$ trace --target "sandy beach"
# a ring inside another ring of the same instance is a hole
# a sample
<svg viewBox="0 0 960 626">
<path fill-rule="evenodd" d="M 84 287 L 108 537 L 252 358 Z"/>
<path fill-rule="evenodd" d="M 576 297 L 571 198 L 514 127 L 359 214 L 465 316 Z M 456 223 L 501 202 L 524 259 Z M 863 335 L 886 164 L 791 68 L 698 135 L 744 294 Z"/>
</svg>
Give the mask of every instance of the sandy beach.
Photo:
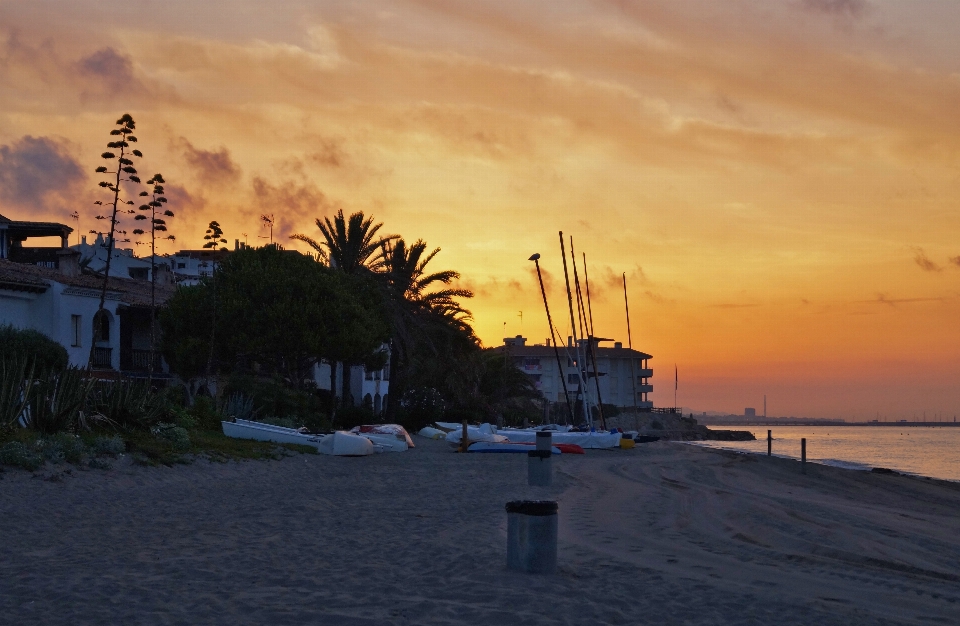
<svg viewBox="0 0 960 626">
<path fill-rule="evenodd" d="M 960 484 L 813 466 L 801 476 L 798 462 L 702 449 L 678 443 L 645 444 L 632 451 L 596 451 L 557 458 L 555 486 L 540 492 L 526 486 L 526 457 L 510 455 L 457 455 L 442 443 L 417 438 L 417 450 L 353 459 L 298 454 L 282 460 L 144 468 L 121 461 L 108 471 L 74 469 L 60 480 L 7 470 L 0 481 L 0 623 L 21 624 L 960 624 Z M 560 501 L 559 574 L 549 577 L 516 574 L 505 568 L 506 501 L 546 496 Z"/>
</svg>

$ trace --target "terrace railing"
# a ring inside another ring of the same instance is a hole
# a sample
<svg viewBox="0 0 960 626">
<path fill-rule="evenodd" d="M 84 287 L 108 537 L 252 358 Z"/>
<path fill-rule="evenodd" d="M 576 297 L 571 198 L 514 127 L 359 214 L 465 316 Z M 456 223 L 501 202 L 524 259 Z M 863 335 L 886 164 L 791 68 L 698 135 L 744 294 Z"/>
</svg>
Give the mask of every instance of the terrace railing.
<svg viewBox="0 0 960 626">
<path fill-rule="evenodd" d="M 93 347 L 92 367 L 100 369 L 108 369 L 112 368 L 112 348 L 106 347 Z"/>
</svg>

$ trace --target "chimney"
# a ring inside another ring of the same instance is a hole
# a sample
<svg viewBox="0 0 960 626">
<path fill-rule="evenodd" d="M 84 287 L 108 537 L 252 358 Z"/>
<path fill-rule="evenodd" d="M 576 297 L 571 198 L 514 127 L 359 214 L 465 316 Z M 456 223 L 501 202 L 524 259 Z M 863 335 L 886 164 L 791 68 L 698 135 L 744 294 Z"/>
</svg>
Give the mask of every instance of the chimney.
<svg viewBox="0 0 960 626">
<path fill-rule="evenodd" d="M 173 273 L 171 271 L 168 265 L 162 263 L 155 266 L 156 276 L 156 284 L 162 286 L 173 286 L 175 282 Z"/>
<path fill-rule="evenodd" d="M 86 235 L 82 235 L 81 239 L 82 243 L 82 245 L 86 246 L 87 244 L 87 239 Z"/>
<path fill-rule="evenodd" d="M 615 342 L 614 344 L 614 348 L 617 349 L 622 349 L 623 345 L 622 342 Z"/>
<path fill-rule="evenodd" d="M 567 346 L 568 348 L 572 348 L 573 346 L 573 338 L 572 336 L 568 336 Z"/>
<path fill-rule="evenodd" d="M 544 345 L 548 347 L 552 346 L 551 345 L 551 338 L 547 338 Z"/>
<path fill-rule="evenodd" d="M 240 250 L 240 244 L 239 239 L 235 239 L 235 251 Z"/>
<path fill-rule="evenodd" d="M 65 276 L 79 276 L 81 272 L 79 264 L 80 252 L 67 248 L 57 250 L 57 266 L 60 273 Z"/>
</svg>

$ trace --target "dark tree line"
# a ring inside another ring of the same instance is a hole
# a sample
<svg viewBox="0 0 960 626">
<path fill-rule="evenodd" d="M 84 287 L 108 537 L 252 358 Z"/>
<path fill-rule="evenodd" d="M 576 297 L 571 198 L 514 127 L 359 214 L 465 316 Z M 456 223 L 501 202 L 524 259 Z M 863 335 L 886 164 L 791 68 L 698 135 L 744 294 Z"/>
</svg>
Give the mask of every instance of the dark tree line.
<svg viewBox="0 0 960 626">
<path fill-rule="evenodd" d="M 309 244 L 315 254 L 308 256 L 273 245 L 233 252 L 222 261 L 213 275 L 194 287 L 181 287 L 162 313 L 162 350 L 172 370 L 188 381 L 209 376 L 207 354 L 214 353 L 214 374 L 253 372 L 276 376 L 292 389 L 308 388 L 313 366 L 322 360 L 331 364 L 331 391 L 335 384 L 336 363 L 343 365 L 344 399 L 349 404 L 349 368 L 361 366 L 373 371 L 389 364 L 390 387 L 385 419 L 414 425 L 430 420 L 422 406 L 422 398 L 432 398 L 448 416 L 481 419 L 536 413 L 535 392 L 526 376 L 511 367 L 506 369 L 502 357 L 483 352 L 462 302 L 474 294 L 455 285 L 460 274 L 452 270 L 433 271 L 428 267 L 439 252 L 420 240 L 409 245 L 401 236 L 381 234 L 382 225 L 358 212 L 348 217 L 341 210 L 334 217 L 316 220 L 321 239 L 298 234 L 291 237 Z M 331 418 L 335 418 L 337 402 L 331 402 Z"/>
</svg>

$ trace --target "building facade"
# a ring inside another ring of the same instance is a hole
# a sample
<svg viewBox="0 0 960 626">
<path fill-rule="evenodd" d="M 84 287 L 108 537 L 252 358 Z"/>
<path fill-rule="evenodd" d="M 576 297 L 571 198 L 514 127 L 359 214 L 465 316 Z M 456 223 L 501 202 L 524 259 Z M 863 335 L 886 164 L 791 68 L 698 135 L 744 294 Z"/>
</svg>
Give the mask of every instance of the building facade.
<svg viewBox="0 0 960 626">
<path fill-rule="evenodd" d="M 71 229 L 63 224 L 15 221 L 0 216 L 0 323 L 41 332 L 65 347 L 71 365 L 85 367 L 90 360 L 92 347 L 92 364 L 95 369 L 119 371 L 135 375 L 149 370 L 151 289 L 149 274 L 125 271 L 137 264 L 123 262 L 129 258 L 143 265 L 142 260 L 117 252 L 120 258 L 111 263 L 111 277 L 108 282 L 103 313 L 98 314 L 103 278 L 81 271 L 83 266 L 97 265 L 97 258 L 105 266 L 106 246 L 99 257 L 95 247 L 103 241 L 88 246 L 84 243 L 73 249 L 67 247 Z M 157 307 L 173 295 L 173 288 L 169 273 L 157 274 L 156 302 Z M 57 238 L 54 245 L 37 247 L 25 246 L 26 240 Z M 163 366 L 159 355 L 155 353 L 154 372 L 160 372 Z M 82 261 L 82 246 L 89 256 Z"/>
<path fill-rule="evenodd" d="M 649 365 L 651 355 L 624 347 L 620 342 L 615 342 L 613 347 L 600 347 L 597 339 L 593 347 L 596 360 L 596 376 L 594 370 L 592 358 L 587 359 L 587 378 L 585 382 L 590 385 L 588 393 L 595 402 L 599 383 L 600 398 L 604 404 L 611 404 L 623 408 L 651 409 L 653 405 L 648 396 L 653 390 L 651 380 L 653 372 Z M 545 399 L 551 402 L 565 402 L 562 376 L 571 400 L 575 399 L 581 391 L 581 377 L 577 363 L 576 351 L 571 338 L 566 346 L 559 346 L 562 374 L 558 370 L 556 353 L 549 340 L 543 344 L 527 345 L 527 339 L 521 336 L 504 339 L 504 345 L 498 348 L 516 367 L 529 376 Z M 587 353 L 587 344 L 585 340 L 580 342 L 581 354 Z"/>
</svg>

